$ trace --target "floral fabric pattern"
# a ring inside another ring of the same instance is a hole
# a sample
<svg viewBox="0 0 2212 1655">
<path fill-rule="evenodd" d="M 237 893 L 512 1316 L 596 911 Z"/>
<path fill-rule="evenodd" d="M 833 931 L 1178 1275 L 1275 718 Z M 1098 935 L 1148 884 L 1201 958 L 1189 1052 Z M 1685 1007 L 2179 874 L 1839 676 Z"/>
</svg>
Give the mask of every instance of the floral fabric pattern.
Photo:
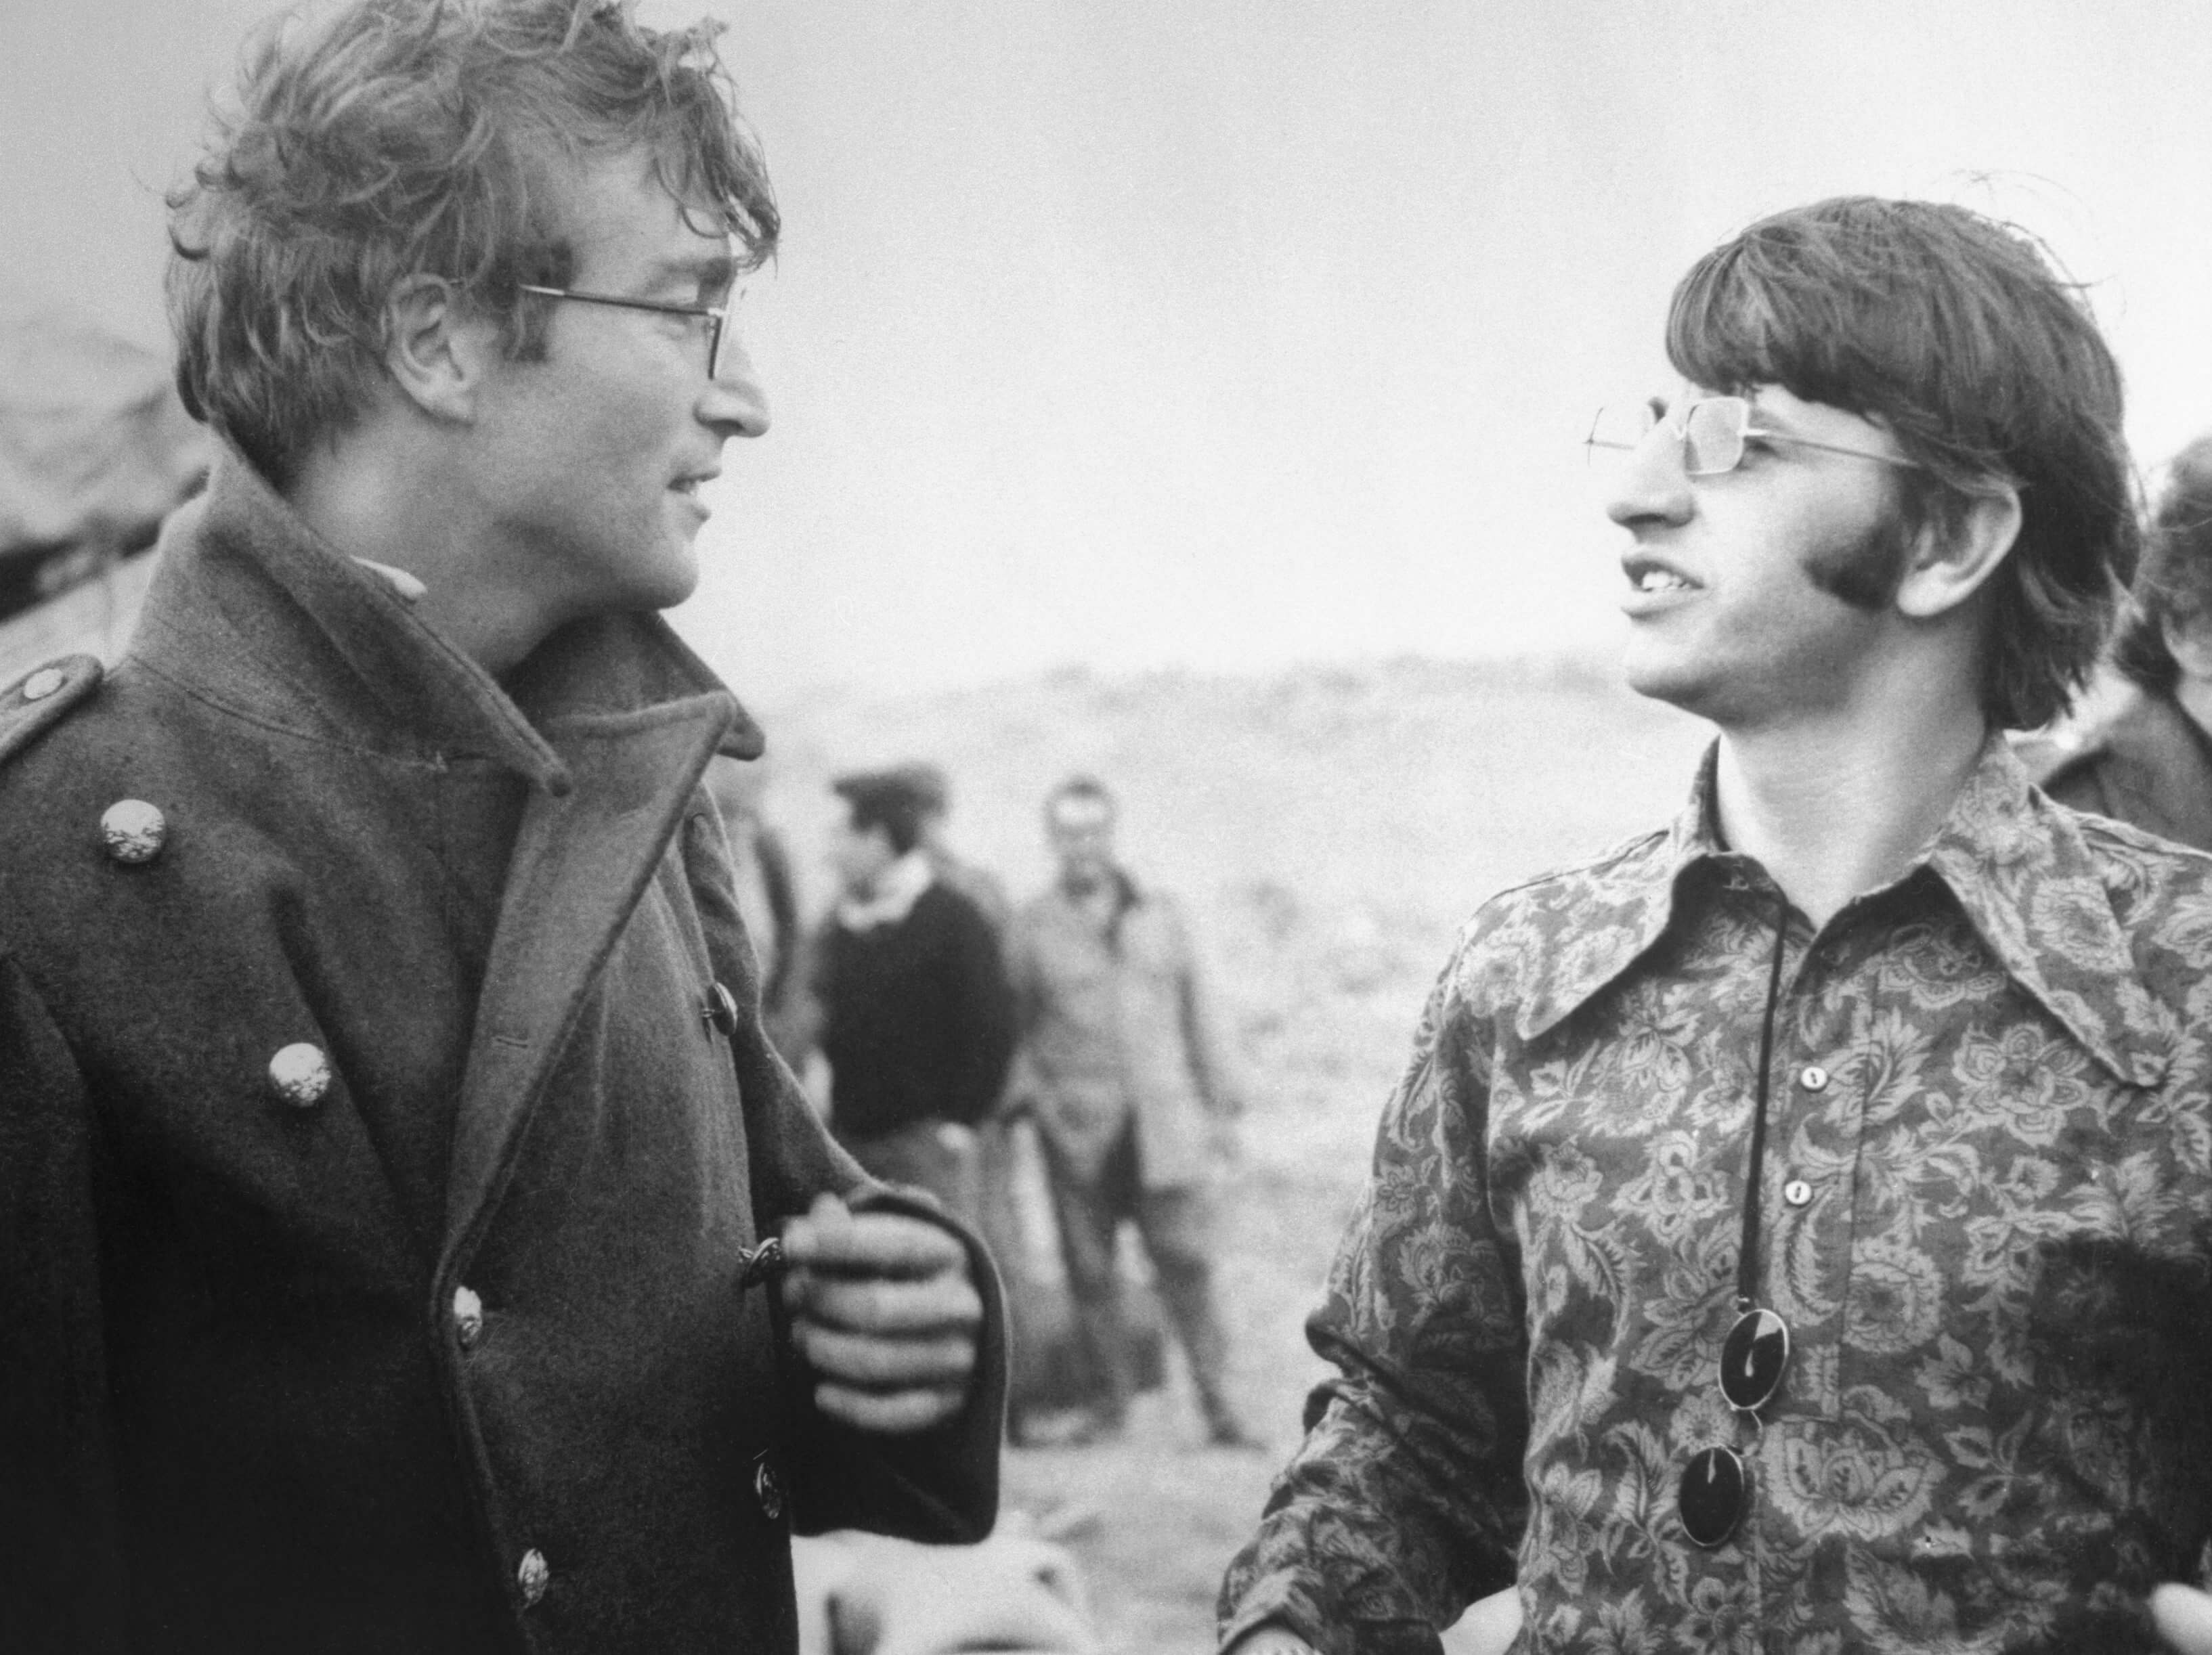
<svg viewBox="0 0 2212 1655">
<path fill-rule="evenodd" d="M 1382 1115 L 1372 1172 L 1308 1335 L 1339 1372 L 1309 1402 L 1308 1434 L 1222 1589 L 1224 1634 L 1279 1619 L 1328 1653 L 1428 1649 L 1468 1601 L 1518 1581 L 1531 1653 L 2150 1650 L 2142 1597 L 2158 1580 L 2192 1578 L 2212 1525 L 2212 859 L 2050 803 L 1994 739 L 1939 832 L 1906 875 L 1812 930 L 1754 861 L 1727 852 L 1712 827 L 1711 756 L 1689 806 L 1668 829 L 1494 898 L 1469 922 L 1423 1014 L 1410 1066 Z M 1760 1205 L 1759 1300 L 1788 1320 L 1793 1351 L 1781 1391 L 1754 1422 L 1725 1405 L 1716 1377 L 1734 1306 L 1759 1044 L 1778 922 L 1785 930 Z M 1730 1541 L 1708 1552 L 1689 1542 L 1674 1509 L 1684 1462 L 1711 1444 L 1734 1446 L 1752 1468 L 1748 1514 Z"/>
</svg>

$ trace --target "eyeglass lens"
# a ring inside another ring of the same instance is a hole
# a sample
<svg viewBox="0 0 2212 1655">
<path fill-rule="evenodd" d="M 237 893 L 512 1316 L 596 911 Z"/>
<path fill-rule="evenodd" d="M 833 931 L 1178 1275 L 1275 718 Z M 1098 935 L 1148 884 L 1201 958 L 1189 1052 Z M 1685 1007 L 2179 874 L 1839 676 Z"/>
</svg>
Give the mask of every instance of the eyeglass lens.
<svg viewBox="0 0 2212 1655">
<path fill-rule="evenodd" d="M 1735 1532 L 1749 1505 L 1749 1471 L 1741 1456 L 1730 1448 L 1713 1446 L 1699 1452 L 1686 1465 L 1678 1490 L 1678 1512 L 1686 1533 L 1698 1546 L 1711 1548 L 1722 1544 Z M 1790 1353 L 1788 1325 L 1773 1311 L 1754 1307 L 1740 1316 L 1723 1343 L 1720 1363 L 1719 1385 L 1725 1400 L 1738 1412 L 1753 1413 L 1770 1402 L 1780 1387 Z"/>
<path fill-rule="evenodd" d="M 1692 404 L 1684 421 L 1683 459 L 1685 471 L 1691 476 L 1711 475 L 1732 470 L 1741 460 L 1749 405 L 1741 398 L 1730 397 L 1700 400 Z"/>
<path fill-rule="evenodd" d="M 1688 476 L 1709 476 L 1732 470 L 1741 463 L 1750 413 L 1749 403 L 1740 397 L 1700 398 L 1689 403 L 1679 424 L 1683 468 Z M 1585 444 L 1595 464 L 1602 453 L 1610 455 L 1639 449 L 1661 421 L 1662 414 L 1651 400 L 1612 403 L 1600 410 Z"/>
</svg>

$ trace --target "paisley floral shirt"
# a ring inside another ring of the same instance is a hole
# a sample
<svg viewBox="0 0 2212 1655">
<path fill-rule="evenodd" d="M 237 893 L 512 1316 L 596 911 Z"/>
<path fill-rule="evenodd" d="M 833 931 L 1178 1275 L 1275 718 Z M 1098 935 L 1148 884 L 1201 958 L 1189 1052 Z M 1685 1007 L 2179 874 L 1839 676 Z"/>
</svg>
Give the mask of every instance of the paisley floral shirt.
<svg viewBox="0 0 2212 1655">
<path fill-rule="evenodd" d="M 1755 862 L 1725 851 L 1711 817 L 1712 759 L 1678 821 L 1593 863 L 1504 892 L 1471 920 L 1425 1010 L 1410 1066 L 1382 1117 L 1372 1174 L 1308 1334 L 1340 1371 L 1308 1403 L 1308 1434 L 1223 1586 L 1224 1636 L 1275 1618 L 1329 1652 L 1428 1650 L 1469 1600 L 1519 1581 L 1526 1652 L 2096 1652 L 2153 1648 L 2141 1599 L 2155 1581 L 2193 1577 L 2212 1519 L 2212 859 L 2048 802 L 1994 739 L 1941 829 L 1903 878 L 1847 906 L 1815 934 Z M 1717 1354 L 1733 1319 L 1756 1064 L 1779 916 L 1786 926 L 1762 1183 L 1759 1300 L 1788 1319 L 1794 1347 L 1782 1391 L 1756 1420 L 1733 1413 L 1717 1391 Z M 1712 1444 L 1734 1446 L 1751 1466 L 1750 1511 L 1731 1540 L 1710 1552 L 1688 1542 L 1675 1507 L 1685 1460 Z"/>
</svg>

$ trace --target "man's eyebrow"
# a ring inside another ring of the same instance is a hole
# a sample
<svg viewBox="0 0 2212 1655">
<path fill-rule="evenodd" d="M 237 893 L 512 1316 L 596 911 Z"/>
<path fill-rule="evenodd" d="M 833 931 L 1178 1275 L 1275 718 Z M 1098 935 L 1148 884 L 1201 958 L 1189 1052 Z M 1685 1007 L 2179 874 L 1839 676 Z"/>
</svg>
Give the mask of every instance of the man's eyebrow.
<svg viewBox="0 0 2212 1655">
<path fill-rule="evenodd" d="M 695 279 L 704 290 L 724 291 L 733 283 L 738 270 L 737 261 L 726 253 L 665 259 L 656 263 L 650 270 L 650 279 L 656 284 L 677 280 Z"/>
</svg>

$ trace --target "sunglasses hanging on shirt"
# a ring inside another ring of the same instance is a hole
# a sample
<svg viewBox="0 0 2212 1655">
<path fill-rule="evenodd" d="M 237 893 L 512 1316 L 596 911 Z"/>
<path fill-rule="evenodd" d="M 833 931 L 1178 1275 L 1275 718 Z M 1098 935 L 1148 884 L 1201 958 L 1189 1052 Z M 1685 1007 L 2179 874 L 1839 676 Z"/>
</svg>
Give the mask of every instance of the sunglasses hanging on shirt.
<svg viewBox="0 0 2212 1655">
<path fill-rule="evenodd" d="M 1763 1426 L 1758 1413 L 1779 1391 L 1790 1357 L 1790 1333 L 1782 1316 L 1757 1304 L 1755 1296 L 1760 1185 L 1774 1030 L 1785 954 L 1787 906 L 1778 916 L 1776 939 L 1760 1043 L 1735 1302 L 1739 1315 L 1723 1344 L 1718 1376 L 1722 1397 L 1738 1415 L 1750 1417 L 1755 1432 Z M 1678 1513 L 1692 1542 L 1709 1549 L 1725 1543 L 1740 1525 L 1751 1503 L 1751 1475 L 1747 1460 L 1732 1447 L 1714 1445 L 1698 1452 L 1685 1467 L 1678 1488 Z"/>
</svg>

